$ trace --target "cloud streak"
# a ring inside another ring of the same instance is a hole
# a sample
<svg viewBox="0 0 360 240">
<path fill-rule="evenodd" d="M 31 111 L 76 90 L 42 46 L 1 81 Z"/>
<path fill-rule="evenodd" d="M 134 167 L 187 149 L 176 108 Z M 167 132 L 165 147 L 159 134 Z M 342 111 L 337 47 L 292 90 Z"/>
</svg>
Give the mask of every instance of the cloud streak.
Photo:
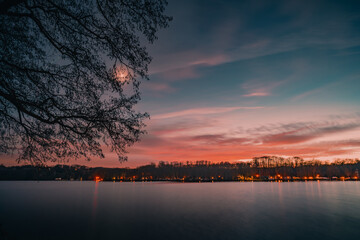
<svg viewBox="0 0 360 240">
<path fill-rule="evenodd" d="M 249 93 L 242 96 L 245 97 L 250 97 L 265 96 L 270 96 L 271 94 L 267 92 L 251 92 L 253 93 Z"/>
<path fill-rule="evenodd" d="M 190 116 L 197 115 L 202 115 L 217 114 L 235 111 L 238 110 L 253 110 L 262 109 L 265 107 L 260 106 L 257 106 L 253 107 L 221 107 L 201 108 L 197 108 L 189 109 L 173 112 L 159 114 L 152 116 L 152 119 L 162 119 L 180 117 L 190 115 Z"/>
</svg>

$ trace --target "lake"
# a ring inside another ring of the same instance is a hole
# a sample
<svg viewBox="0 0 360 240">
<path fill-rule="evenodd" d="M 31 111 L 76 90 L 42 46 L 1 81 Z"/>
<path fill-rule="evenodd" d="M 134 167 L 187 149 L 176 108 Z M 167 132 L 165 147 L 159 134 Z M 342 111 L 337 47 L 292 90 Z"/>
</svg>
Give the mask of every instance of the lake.
<svg viewBox="0 0 360 240">
<path fill-rule="evenodd" d="M 16 181 L 10 182 L 2 181 L 0 185 L 0 239 L 134 239 L 214 239 L 218 240 L 245 239 L 360 239 L 360 182 L 229 182 L 207 183 L 135 182 L 120 183 L 116 182 L 37 181 Z"/>
</svg>

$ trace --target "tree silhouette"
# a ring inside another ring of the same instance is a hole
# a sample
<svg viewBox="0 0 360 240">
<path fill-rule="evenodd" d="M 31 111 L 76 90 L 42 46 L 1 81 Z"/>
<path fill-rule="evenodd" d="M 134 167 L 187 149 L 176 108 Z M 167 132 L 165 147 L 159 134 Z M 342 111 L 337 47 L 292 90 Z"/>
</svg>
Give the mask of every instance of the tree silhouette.
<svg viewBox="0 0 360 240">
<path fill-rule="evenodd" d="M 139 87 L 140 80 L 148 78 L 147 71 L 151 58 L 144 47 L 144 43 L 152 43 L 156 38 L 156 32 L 161 28 L 167 27 L 171 18 L 163 13 L 168 2 L 161 0 L 1 0 L 0 5 L 0 122 L 0 151 L 6 154 L 15 153 L 19 155 L 18 161 L 28 160 L 34 163 L 82 158 L 89 159 L 94 156 L 104 157 L 102 145 L 106 145 L 119 156 L 120 161 L 126 160 L 126 148 L 138 140 L 143 132 L 143 121 L 148 115 L 134 110 L 134 105 L 140 100 Z"/>
</svg>

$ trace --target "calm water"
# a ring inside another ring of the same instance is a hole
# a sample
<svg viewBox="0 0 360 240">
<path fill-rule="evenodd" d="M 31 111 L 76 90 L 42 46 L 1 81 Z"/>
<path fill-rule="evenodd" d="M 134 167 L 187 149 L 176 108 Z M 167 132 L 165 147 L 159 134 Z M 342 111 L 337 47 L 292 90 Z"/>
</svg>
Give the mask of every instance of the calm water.
<svg viewBox="0 0 360 240">
<path fill-rule="evenodd" d="M 233 239 L 355 239 L 360 239 L 360 182 L 323 182 L 273 183 L 269 182 L 255 183 L 248 182 L 214 183 L 160 183 L 64 182 L 0 182 L 0 218 L 1 228 L 0 239 L 167 239 L 214 239 L 218 240 Z"/>
</svg>

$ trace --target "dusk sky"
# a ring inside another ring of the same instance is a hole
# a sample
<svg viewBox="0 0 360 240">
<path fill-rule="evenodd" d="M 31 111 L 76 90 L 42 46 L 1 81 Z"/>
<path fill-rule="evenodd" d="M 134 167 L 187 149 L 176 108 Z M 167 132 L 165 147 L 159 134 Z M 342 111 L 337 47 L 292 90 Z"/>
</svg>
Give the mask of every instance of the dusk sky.
<svg viewBox="0 0 360 240">
<path fill-rule="evenodd" d="M 149 50 L 154 59 L 150 66 L 150 81 L 142 85 L 143 96 L 139 108 L 150 113 L 152 119 L 147 122 L 148 134 L 130 149 L 129 161 L 123 165 L 134 166 L 151 162 L 208 160 L 213 161 L 236 161 L 266 154 L 286 156 L 298 155 L 305 158 L 332 159 L 339 157 L 360 157 L 360 44 L 360 1 L 184 1 L 169 1 L 168 14 L 174 17 L 169 28 L 159 33 L 159 39 Z"/>
<path fill-rule="evenodd" d="M 115 153 L 106 153 L 106 158 L 85 164 L 93 166 L 133 167 L 159 161 L 186 161 L 207 160 L 215 162 L 224 161 L 240 161 L 263 155 L 298 156 L 309 159 L 331 160 L 337 158 L 353 158 L 360 157 L 360 10 L 360 1 L 244 1 L 188 0 L 180 1 L 170 0 L 166 13 L 174 18 L 169 28 L 159 31 L 159 39 L 148 49 L 153 59 L 149 69 L 150 80 L 141 85 L 142 99 L 137 108 L 150 114 L 152 119 L 146 121 L 148 134 L 142 137 L 142 141 L 129 148 L 129 161 L 119 164 Z M 79 161 L 73 163 L 82 164 L 86 162 Z"/>
</svg>

